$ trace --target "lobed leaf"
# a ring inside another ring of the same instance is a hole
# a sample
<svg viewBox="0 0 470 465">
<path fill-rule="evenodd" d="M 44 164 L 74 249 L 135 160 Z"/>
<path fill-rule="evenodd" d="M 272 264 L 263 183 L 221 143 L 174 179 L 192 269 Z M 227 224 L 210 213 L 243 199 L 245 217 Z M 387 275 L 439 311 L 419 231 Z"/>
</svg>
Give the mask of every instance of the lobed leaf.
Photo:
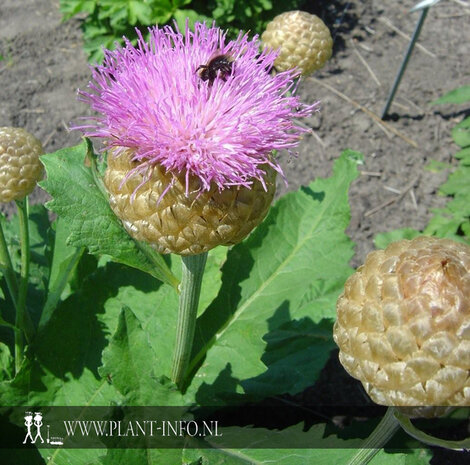
<svg viewBox="0 0 470 465">
<path fill-rule="evenodd" d="M 85 140 L 82 144 L 75 147 L 63 149 L 55 153 L 42 156 L 41 159 L 46 168 L 47 179 L 41 182 L 41 186 L 54 198 L 46 206 L 60 216 L 70 230 L 70 234 L 67 240 L 68 244 L 79 248 L 86 247 L 91 254 L 101 255 L 105 254 L 111 256 L 113 260 L 144 271 L 164 282 L 176 287 L 178 281 L 171 272 L 161 256 L 149 250 L 147 246 L 137 243 L 127 234 L 118 218 L 114 215 L 106 199 L 95 182 L 91 170 L 84 164 L 85 156 L 92 151 L 89 141 Z"/>
<path fill-rule="evenodd" d="M 288 194 L 278 201 L 263 224 L 257 228 L 247 240 L 231 249 L 223 268 L 222 287 L 217 298 L 199 318 L 197 323 L 192 365 L 195 375 L 189 390 L 200 402 L 220 402 L 222 397 L 246 394 L 256 397 L 261 394 L 257 384 L 262 374 L 268 379 L 276 379 L 280 382 L 271 387 L 270 393 L 296 392 L 313 383 L 319 367 L 311 359 L 309 365 L 303 345 L 296 345 L 298 352 L 289 354 L 292 371 L 296 362 L 301 363 L 301 370 L 290 373 L 296 380 L 294 384 L 285 374 L 286 365 L 273 363 L 267 354 L 267 342 L 281 336 L 279 330 L 290 324 L 289 330 L 294 332 L 294 338 L 301 338 L 306 326 L 314 333 L 322 319 L 334 319 L 336 299 L 346 279 L 352 271 L 346 262 L 353 256 L 352 243 L 344 232 L 349 222 L 348 187 L 357 175 L 357 164 L 361 158 L 356 152 L 346 151 L 335 164 L 333 177 L 326 179 L 319 179 L 298 192 Z M 315 355 L 321 359 L 328 353 L 321 335 Z M 291 342 L 285 338 L 285 345 Z"/>
<path fill-rule="evenodd" d="M 203 465 L 302 465 L 306 464 L 325 465 L 342 465 L 348 463 L 362 444 L 360 437 L 362 426 L 359 422 L 354 422 L 351 426 L 339 431 L 331 425 L 323 423 L 312 426 L 305 432 L 305 425 L 295 425 L 280 431 L 249 427 L 245 428 L 236 427 L 224 429 L 224 436 L 238 436 L 237 441 L 247 445 L 242 449 L 231 449 L 223 448 L 214 440 L 210 440 L 199 449 L 185 449 L 183 455 L 184 463 Z M 373 465 L 427 465 L 432 455 L 429 450 L 416 448 L 407 448 L 406 441 L 416 447 L 416 442 L 412 442 L 401 436 L 401 450 L 389 448 L 379 450 L 369 463 Z M 283 444 L 288 442 L 292 444 L 290 449 L 272 448 L 274 444 Z M 309 448 L 300 448 L 307 443 Z M 370 428 L 366 434 L 370 434 Z"/>
<path fill-rule="evenodd" d="M 55 406 L 82 406 L 84 410 L 89 406 L 102 405 L 111 405 L 122 401 L 121 394 L 105 379 L 101 379 L 97 372 L 108 331 L 103 322 L 108 321 L 102 317 L 103 309 L 102 302 L 110 292 L 97 275 L 85 281 L 83 289 L 59 303 L 58 308 L 29 348 L 28 355 L 19 372 L 13 380 L 0 382 L 0 405 L 5 406 Z M 97 463 L 99 457 L 104 454 L 102 450 L 77 450 L 60 448 L 55 450 L 43 449 L 40 452 L 50 465 Z M 31 463 L 25 460 L 26 450 L 17 463 Z M 19 417 L 18 422 L 22 424 L 23 419 Z"/>
<path fill-rule="evenodd" d="M 170 376 L 178 313 L 178 296 L 170 287 L 157 285 L 151 277 L 134 270 L 123 270 L 121 265 L 109 264 L 98 273 L 103 284 L 112 290 L 111 294 L 104 304 L 106 311 L 103 316 L 106 320 L 105 325 L 110 328 L 111 334 L 117 330 L 117 317 L 123 308 L 127 307 L 131 310 L 142 330 L 141 337 L 146 340 L 151 349 L 145 357 L 151 365 L 156 377 Z M 223 246 L 209 252 L 205 274 L 205 278 L 202 285 L 199 309 L 199 314 L 210 304 L 217 294 L 221 285 L 221 274 L 220 267 L 225 257 L 227 249 Z M 172 255 L 172 270 L 179 277 L 181 270 L 181 258 Z M 115 375 L 126 369 L 124 365 L 119 365 L 119 371 L 115 365 L 112 370 Z M 108 363 L 104 363 L 107 372 L 111 372 Z M 126 380 L 125 374 L 122 379 Z"/>
<path fill-rule="evenodd" d="M 183 405 L 183 399 L 176 387 L 168 378 L 157 376 L 161 367 L 157 362 L 158 358 L 148 339 L 148 335 L 143 329 L 140 322 L 130 308 L 124 307 L 121 312 L 117 329 L 109 345 L 103 354 L 103 366 L 99 371 L 103 377 L 110 376 L 113 383 L 126 398 L 128 405 Z"/>
</svg>

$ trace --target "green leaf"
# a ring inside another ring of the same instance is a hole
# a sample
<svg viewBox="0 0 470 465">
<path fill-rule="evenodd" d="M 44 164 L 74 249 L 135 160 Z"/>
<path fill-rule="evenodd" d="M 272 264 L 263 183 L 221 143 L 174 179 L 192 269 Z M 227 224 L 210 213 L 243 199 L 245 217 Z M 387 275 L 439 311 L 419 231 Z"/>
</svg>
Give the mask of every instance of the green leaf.
<svg viewBox="0 0 470 465">
<path fill-rule="evenodd" d="M 221 450 L 208 449 L 199 451 L 188 450 L 184 456 L 185 460 L 192 460 L 199 465 L 302 465 L 306 464 L 325 465 L 344 465 L 352 455 L 350 449 L 251 449 L 235 450 L 231 449 Z M 381 450 L 368 464 L 373 465 L 428 465 L 432 454 L 428 450 L 411 450 L 407 453 L 399 452 L 392 453 Z"/>
<path fill-rule="evenodd" d="M 68 284 L 71 275 L 82 256 L 85 249 L 72 247 L 66 244 L 66 239 L 71 233 L 60 218 L 55 223 L 56 228 L 55 232 L 54 249 L 52 257 L 52 261 L 47 293 L 47 299 L 42 311 L 39 323 L 39 331 L 46 325 L 56 308 L 59 301 L 63 296 L 64 290 Z"/>
<path fill-rule="evenodd" d="M 152 10 L 151 6 L 141 1 L 131 0 L 128 4 L 128 22 L 132 25 L 136 25 L 137 23 L 148 24 L 152 22 Z"/>
<path fill-rule="evenodd" d="M 11 354 L 8 346 L 2 342 L 0 342 L 0 382 L 9 380 L 13 377 L 14 373 L 14 360 Z"/>
<path fill-rule="evenodd" d="M 449 177 L 445 184 L 441 185 L 440 192 L 446 195 L 453 195 L 466 193 L 470 195 L 470 166 L 459 166 Z"/>
<path fill-rule="evenodd" d="M 188 21 L 190 29 L 194 30 L 194 24 L 197 22 L 202 22 L 206 21 L 210 24 L 210 18 L 194 10 L 190 9 L 176 9 L 173 15 L 177 23 L 178 27 L 181 31 L 185 30 L 186 19 Z"/>
<path fill-rule="evenodd" d="M 429 235 L 433 235 L 444 238 L 449 238 L 458 241 L 469 242 L 468 238 L 470 235 L 467 231 L 470 224 L 466 218 L 458 216 L 454 218 L 443 214 L 439 212 L 432 218 L 424 231 L 424 234 Z M 467 241 L 455 233 L 460 229 L 462 229 L 467 237 Z"/>
<path fill-rule="evenodd" d="M 243 428 L 238 427 L 224 428 L 224 436 L 218 440 L 212 438 L 205 444 L 205 448 L 185 449 L 183 455 L 184 463 L 196 463 L 200 465 L 302 465 L 306 464 L 325 465 L 342 465 L 349 462 L 363 442 L 358 436 L 362 427 L 361 423 L 355 422 L 350 426 L 340 431 L 331 424 L 315 424 L 306 431 L 304 425 L 295 425 L 280 431 L 249 427 Z M 407 448 L 407 439 L 400 434 L 401 446 L 404 450 L 382 449 L 375 455 L 369 463 L 373 465 L 427 465 L 432 455 L 429 450 Z M 236 441 L 247 445 L 242 449 L 227 448 L 222 445 L 230 442 L 230 438 L 236 437 Z M 273 444 L 284 444 L 290 442 L 292 449 L 272 448 Z M 309 448 L 305 448 L 305 444 L 309 444 Z"/>
<path fill-rule="evenodd" d="M 198 309 L 198 315 L 202 314 L 205 310 L 212 302 L 216 298 L 222 283 L 222 267 L 226 260 L 228 248 L 223 246 L 219 246 L 209 251 L 205 269 Z M 178 266 L 178 270 L 173 269 L 173 272 L 179 277 L 182 269 Z"/>
<path fill-rule="evenodd" d="M 452 130 L 452 136 L 455 143 L 461 147 L 465 147 L 470 146 L 470 117 L 464 120 L 460 123 L 455 126 Z"/>
<path fill-rule="evenodd" d="M 104 451 L 100 449 L 69 449 L 59 448 L 54 450 L 48 449 L 40 449 L 39 451 L 45 461 L 45 465 L 100 465 L 100 460 L 104 453 Z M 29 463 L 28 461 L 23 463 Z"/>
<path fill-rule="evenodd" d="M 305 376 L 298 376 L 298 373 L 304 373 L 313 380 L 317 378 L 329 357 L 330 350 L 337 348 L 332 338 L 333 325 L 331 321 L 325 319 L 318 325 L 314 324 L 310 318 L 304 318 L 300 320 L 290 321 L 269 333 L 263 338 L 266 342 L 266 348 L 261 361 L 268 367 L 267 371 L 258 376 L 242 382 L 243 389 L 261 398 L 274 396 L 279 393 L 279 385 L 282 385 L 285 392 L 295 393 L 300 392 L 305 388 Z M 292 375 L 294 366 L 296 376 Z"/>
<path fill-rule="evenodd" d="M 467 147 L 460 150 L 454 155 L 455 157 L 456 158 L 460 160 L 466 165 L 470 164 L 470 147 Z"/>
<path fill-rule="evenodd" d="M 155 281 L 151 277 L 135 271 L 120 273 L 117 265 L 109 264 L 99 273 L 103 273 L 103 279 L 111 290 L 111 296 L 106 300 L 105 307 L 106 326 L 113 332 L 117 331 L 116 315 L 120 314 L 122 308 L 128 307 L 138 321 L 133 323 L 139 327 L 135 331 L 139 334 L 139 338 L 146 341 L 149 346 L 149 351 L 146 356 L 143 349 L 139 356 L 144 358 L 150 365 L 155 378 L 169 377 L 171 373 L 171 366 L 173 354 L 178 311 L 178 295 L 168 286 L 156 286 Z M 227 249 L 223 246 L 210 251 L 203 281 L 199 306 L 200 311 L 204 310 L 216 296 L 221 285 L 221 274 L 220 267 L 225 259 Z M 102 373 L 110 374 L 114 378 L 121 371 L 125 372 L 125 366 L 113 364 L 112 360 L 106 359 Z M 172 256 L 172 269 L 178 277 L 181 271 L 181 257 Z M 120 388 L 124 392 L 128 393 L 125 386 L 128 374 L 122 375 L 123 384 Z M 118 341 L 131 337 L 121 330 Z M 136 390 L 136 395 L 145 396 L 152 394 L 139 394 Z M 119 361 L 119 356 L 113 360 Z M 154 404 L 156 397 L 151 403 Z"/>
<path fill-rule="evenodd" d="M 158 376 L 159 366 L 157 362 L 157 356 L 148 340 L 148 336 L 142 327 L 140 322 L 130 308 L 124 307 L 121 312 L 117 329 L 109 345 L 103 354 L 103 366 L 99 371 L 103 377 L 110 376 L 113 383 L 126 398 L 128 405 L 183 405 L 182 397 L 174 384 L 167 378 Z"/>
<path fill-rule="evenodd" d="M 425 229 L 424 233 L 438 236 L 439 237 L 447 237 L 470 244 L 470 185 L 469 181 L 470 177 L 470 118 L 469 117 L 453 128 L 452 134 L 454 139 L 457 144 L 464 148 L 458 151 L 454 156 L 459 160 L 459 165 L 449 176 L 447 180 L 440 188 L 440 193 L 452 197 L 443 208 L 433 210 L 434 215 Z"/>
<path fill-rule="evenodd" d="M 108 380 L 102 380 L 98 374 L 98 368 L 101 364 L 101 354 L 117 324 L 118 314 L 112 307 L 106 306 L 107 301 L 117 293 L 114 285 L 128 281 L 128 274 L 123 266 L 109 263 L 82 281 L 82 288 L 58 304 L 58 308 L 30 346 L 26 360 L 17 376 L 10 383 L 0 383 L 0 405 L 107 405 L 120 400 L 120 396 Z M 149 276 L 140 272 L 131 270 L 141 281 L 143 276 L 154 284 L 159 283 Z M 162 286 L 170 290 L 169 286 Z"/>
<path fill-rule="evenodd" d="M 110 449 L 102 462 L 103 465 L 173 465 L 182 465 L 182 451 L 177 449 L 126 449 Z"/>
<path fill-rule="evenodd" d="M 333 177 L 326 179 L 319 179 L 297 192 L 288 194 L 279 200 L 266 219 L 247 240 L 231 249 L 223 269 L 223 284 L 217 298 L 198 320 L 193 355 L 192 370 L 202 363 L 188 390 L 201 402 L 215 403 L 227 395 L 247 394 L 257 396 L 259 389 L 249 382 L 267 371 L 270 378 L 280 379 L 284 364 L 267 365 L 261 360 L 266 349 L 266 341 L 279 336 L 278 330 L 291 321 L 291 328 L 314 328 L 323 318 L 335 318 L 335 301 L 352 269 L 346 264 L 353 254 L 352 243 L 344 233 L 349 221 L 348 189 L 350 184 L 358 175 L 357 164 L 362 160 L 358 152 L 346 151 L 335 164 Z M 297 391 L 312 384 L 314 380 L 309 372 L 294 372 L 296 378 L 295 383 L 285 377 L 272 389 L 279 393 Z M 288 355 L 300 363 L 306 352 L 300 343 L 297 359 L 294 353 Z M 302 323 L 293 321 L 303 319 Z"/>
<path fill-rule="evenodd" d="M 83 143 L 75 147 L 60 150 L 55 153 L 42 156 L 41 159 L 46 168 L 47 179 L 41 182 L 41 186 L 54 198 L 46 206 L 59 215 L 66 223 L 71 232 L 67 240 L 68 244 L 79 248 L 87 247 L 90 253 L 110 255 L 115 261 L 140 269 L 165 282 L 177 288 L 177 280 L 170 270 L 161 256 L 151 251 L 148 246 L 136 242 L 127 234 L 118 218 L 113 213 L 108 202 L 94 181 L 91 170 L 83 163 L 86 155 L 91 156 L 92 149 L 88 140 Z"/>
<path fill-rule="evenodd" d="M 152 15 L 153 15 L 152 21 L 157 24 L 164 24 L 168 22 L 171 18 L 174 12 L 174 8 L 170 0 L 160 0 L 154 3 L 153 7 L 153 11 Z"/>
<path fill-rule="evenodd" d="M 428 171 L 436 173 L 444 170 L 449 168 L 451 164 L 443 162 L 442 162 L 435 160 L 430 160 L 430 162 L 423 168 Z"/>
<path fill-rule="evenodd" d="M 29 231 L 30 237 L 31 259 L 42 271 L 47 276 L 49 267 L 48 256 L 50 253 L 50 246 L 48 239 L 50 225 L 47 211 L 42 204 L 30 206 L 29 211 Z M 19 224 L 19 219 L 16 212 L 5 225 L 5 237 L 10 247 L 12 260 L 15 268 L 19 268 L 20 264 Z M 38 281 L 43 281 L 43 276 L 38 277 Z"/>
<path fill-rule="evenodd" d="M 403 239 L 412 239 L 422 234 L 420 231 L 415 230 L 411 228 L 403 228 L 384 233 L 377 234 L 374 238 L 374 244 L 377 249 L 385 249 L 390 243 L 395 241 L 399 241 Z"/>
<path fill-rule="evenodd" d="M 108 19 L 112 27 L 118 26 L 119 22 L 127 20 L 128 14 L 128 6 L 129 0 L 100 0 L 100 6 L 97 10 L 97 15 L 100 20 L 104 20 Z"/>
<path fill-rule="evenodd" d="M 16 329 L 16 327 L 15 325 L 10 323 L 5 320 L 0 316 L 0 326 L 7 327 L 12 329 Z"/>
<path fill-rule="evenodd" d="M 424 232 L 442 237 L 449 237 L 458 240 L 463 240 L 470 244 L 470 185 L 469 181 L 470 177 L 470 165 L 465 165 L 465 159 L 463 159 L 456 170 L 451 174 L 446 182 L 441 187 L 440 192 L 453 198 L 447 202 L 444 208 L 434 210 L 434 216 L 430 221 Z M 462 231 L 466 238 L 459 237 Z"/>
<path fill-rule="evenodd" d="M 105 311 L 103 303 L 113 290 L 108 289 L 102 273 L 96 273 L 84 282 L 83 289 L 60 303 L 57 310 L 29 348 L 28 355 L 19 372 L 12 381 L 0 383 L 0 405 L 6 406 L 10 405 L 41 406 L 39 405 L 82 406 L 85 410 L 88 406 L 101 405 L 110 405 L 121 402 L 122 398 L 112 384 L 98 376 L 98 367 L 101 362 L 101 355 L 109 330 L 104 323 L 112 319 L 112 315 L 103 316 Z M 95 463 L 104 452 L 98 449 L 89 451 L 60 449 L 55 450 L 45 449 L 40 452 L 50 459 L 47 463 L 59 465 L 67 464 Z"/>
<path fill-rule="evenodd" d="M 191 0 L 173 0 L 172 2 L 174 7 L 177 8 L 179 8 L 186 5 L 190 4 L 193 1 Z"/>
<path fill-rule="evenodd" d="M 100 281 L 106 284 L 109 294 L 103 304 L 105 309 L 102 321 L 113 335 L 118 329 L 118 318 L 123 308 L 128 307 L 132 312 L 144 332 L 140 335 L 154 349 L 148 353 L 153 356 L 144 355 L 151 364 L 156 377 L 169 376 L 171 372 L 171 361 L 175 338 L 178 307 L 178 295 L 168 286 L 163 286 L 148 275 L 132 270 L 125 271 L 122 266 L 109 263 L 100 272 Z M 104 365 L 105 372 L 115 376 L 110 365 L 107 361 Z M 123 329 L 119 334 L 120 339 L 127 337 Z M 125 378 L 121 389 L 125 390 Z"/>
<path fill-rule="evenodd" d="M 273 6 L 271 1 L 269 0 L 261 0 L 260 3 L 262 7 L 266 10 L 271 10 Z"/>
<path fill-rule="evenodd" d="M 447 104 L 445 103 L 454 104 L 460 104 L 465 103 L 470 101 L 470 86 L 466 85 L 459 88 L 453 90 L 447 93 L 443 96 L 431 102 L 431 105 L 440 104 Z"/>
<path fill-rule="evenodd" d="M 64 20 L 67 20 L 79 13 L 85 13 L 92 14 L 97 4 L 98 0 L 60 0 L 60 11 L 62 12 Z"/>
</svg>

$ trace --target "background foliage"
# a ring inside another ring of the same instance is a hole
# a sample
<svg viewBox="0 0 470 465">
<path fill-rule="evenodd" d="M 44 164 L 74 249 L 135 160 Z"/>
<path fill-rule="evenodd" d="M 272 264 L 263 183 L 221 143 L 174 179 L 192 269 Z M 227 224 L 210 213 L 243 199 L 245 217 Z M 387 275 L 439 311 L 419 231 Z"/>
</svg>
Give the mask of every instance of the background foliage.
<svg viewBox="0 0 470 465">
<path fill-rule="evenodd" d="M 421 232 L 409 228 L 405 228 L 377 235 L 374 241 L 377 248 L 385 248 L 389 242 L 405 238 L 410 239 L 422 233 L 439 237 L 446 237 L 470 244 L 470 121 L 469 116 L 452 129 L 452 138 L 459 149 L 454 156 L 457 161 L 456 166 L 447 165 L 439 166 L 439 169 L 448 168 L 451 172 L 446 182 L 440 187 L 439 194 L 449 198 L 445 206 L 439 209 L 435 209 L 427 227 Z M 441 104 L 465 104 L 470 102 L 470 86 L 463 86 L 448 93 L 430 104 L 436 105 Z M 431 169 L 434 164 L 430 163 Z"/>
<path fill-rule="evenodd" d="M 176 21 L 180 29 L 184 29 L 186 18 L 192 24 L 197 21 L 216 22 L 218 26 L 224 29 L 229 29 L 232 35 L 236 35 L 239 30 L 251 31 L 260 35 L 268 21 L 281 12 L 299 8 L 306 0 L 208 0 L 60 0 L 60 8 L 65 21 L 78 14 L 83 20 L 82 26 L 85 50 L 89 57 L 89 62 L 102 61 L 102 48 L 113 49 L 116 41 L 122 43 L 123 35 L 135 42 L 136 38 L 135 27 L 145 31 L 148 26 L 163 25 Z"/>
</svg>

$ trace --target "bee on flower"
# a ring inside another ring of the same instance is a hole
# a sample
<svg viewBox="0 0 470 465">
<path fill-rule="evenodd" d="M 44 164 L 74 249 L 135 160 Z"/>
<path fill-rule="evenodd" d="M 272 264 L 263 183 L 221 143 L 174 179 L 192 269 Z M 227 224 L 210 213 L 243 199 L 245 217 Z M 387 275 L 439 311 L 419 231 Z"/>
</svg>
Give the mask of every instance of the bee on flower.
<svg viewBox="0 0 470 465">
<path fill-rule="evenodd" d="M 200 69 L 200 77 L 205 81 L 209 81 L 209 84 L 212 85 L 217 76 L 225 81 L 228 74 L 232 72 L 233 67 L 231 58 L 227 55 L 221 54 L 223 55 L 217 55 L 210 59 L 207 65 L 200 65 L 197 70 L 198 72 Z"/>
<path fill-rule="evenodd" d="M 279 52 L 265 49 L 260 55 L 258 38 L 249 39 L 243 32 L 234 40 L 228 40 L 225 31 L 196 22 L 193 32 L 186 24 L 184 34 L 175 27 L 151 28 L 149 43 L 140 35 L 135 47 L 127 40 L 125 46 L 105 53 L 104 63 L 93 68 L 93 79 L 86 90 L 79 91 L 79 97 L 98 113 L 92 120 L 77 126 L 86 136 L 103 138 L 108 152 L 108 165 L 104 180 L 113 210 L 133 237 L 148 242 L 160 253 L 200 254 L 218 245 L 229 245 L 241 241 L 266 215 L 274 194 L 276 173 L 282 174 L 282 170 L 274 155 L 274 151 L 295 149 L 305 129 L 295 124 L 295 118 L 307 116 L 318 108 L 318 103 L 304 106 L 294 94 L 297 71 L 289 70 L 272 76 L 269 72 Z"/>
</svg>

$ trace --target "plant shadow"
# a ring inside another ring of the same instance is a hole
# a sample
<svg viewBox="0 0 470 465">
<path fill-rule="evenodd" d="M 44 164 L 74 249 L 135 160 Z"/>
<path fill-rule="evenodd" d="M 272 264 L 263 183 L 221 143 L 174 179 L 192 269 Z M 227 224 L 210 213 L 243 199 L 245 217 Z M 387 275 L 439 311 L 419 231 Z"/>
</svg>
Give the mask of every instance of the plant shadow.
<svg viewBox="0 0 470 465">
<path fill-rule="evenodd" d="M 306 387 L 314 383 L 324 365 L 327 361 L 331 350 L 335 347 L 332 338 L 332 320 L 323 320 L 318 323 L 307 317 L 299 319 L 292 319 L 290 314 L 288 301 L 284 301 L 274 312 L 268 320 L 268 332 L 262 337 L 266 344 L 261 360 L 266 367 L 264 372 L 254 377 L 241 380 L 233 376 L 230 362 L 228 362 L 212 384 L 202 383 L 196 395 L 196 400 L 199 405 L 235 405 L 241 402 L 256 402 L 279 394 L 279 386 L 282 386 L 283 392 L 293 394 L 303 391 Z"/>
<path fill-rule="evenodd" d="M 334 53 L 345 49 L 346 45 L 343 36 L 351 32 L 356 26 L 358 22 L 358 16 L 354 10 L 355 6 L 352 2 L 344 0 L 334 0 L 330 1 L 305 2 L 302 6 L 302 9 L 321 18 L 330 30 L 334 43 L 333 47 Z"/>
<path fill-rule="evenodd" d="M 37 336 L 31 347 L 31 352 L 37 359 L 40 365 L 62 380 L 66 380 L 71 376 L 78 379 L 85 369 L 91 370 L 97 380 L 101 378 L 98 373 L 98 368 L 101 364 L 101 355 L 108 342 L 111 330 L 101 320 L 105 313 L 107 301 L 116 296 L 122 286 L 131 286 L 140 291 L 146 293 L 155 291 L 163 284 L 147 274 L 116 263 L 109 262 L 104 266 L 99 268 L 85 279 L 80 290 L 76 292 L 60 303 L 46 326 Z M 119 314 L 118 310 L 112 310 L 113 314 L 107 316 L 117 324 Z"/>
<path fill-rule="evenodd" d="M 297 435 L 312 430 L 315 441 L 330 437 L 333 444 L 344 439 L 361 439 L 368 436 L 385 409 L 363 398 L 358 405 L 353 395 L 351 401 L 337 402 L 336 395 L 341 379 L 337 384 L 336 389 L 323 383 L 323 387 L 330 391 L 328 397 L 320 396 L 317 401 L 311 396 L 305 397 L 305 393 L 318 388 L 325 365 L 338 356 L 332 338 L 332 321 L 324 319 L 317 323 L 308 317 L 293 320 L 290 314 L 288 301 L 284 301 L 276 310 L 268 320 L 268 332 L 262 337 L 267 346 L 261 358 L 267 369 L 257 377 L 241 380 L 234 376 L 229 361 L 212 384 L 202 383 L 196 395 L 199 415 L 216 419 L 224 426 L 259 428 L 270 430 L 282 430 L 302 423 L 302 426 L 281 436 L 273 436 L 271 447 L 281 447 L 276 441 L 288 441 L 291 434 Z M 301 441 L 309 441 L 308 436 L 297 438 Z M 284 392 L 279 394 L 280 385 Z M 304 447 L 312 447 L 306 442 Z"/>
</svg>

